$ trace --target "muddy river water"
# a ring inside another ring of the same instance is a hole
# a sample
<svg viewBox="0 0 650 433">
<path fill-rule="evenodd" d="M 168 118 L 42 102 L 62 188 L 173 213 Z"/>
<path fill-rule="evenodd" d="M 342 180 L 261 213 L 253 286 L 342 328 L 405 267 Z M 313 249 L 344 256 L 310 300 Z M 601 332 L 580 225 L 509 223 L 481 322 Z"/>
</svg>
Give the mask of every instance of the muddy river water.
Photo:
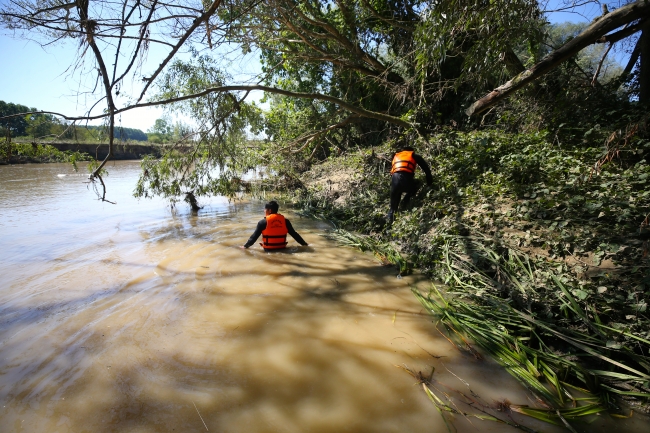
<svg viewBox="0 0 650 433">
<path fill-rule="evenodd" d="M 475 359 L 458 351 L 439 332 L 409 290 L 414 286 L 427 291 L 431 284 L 417 275 L 398 279 L 394 268 L 382 267 L 373 257 L 335 243 L 322 236 L 330 228 L 326 222 L 308 220 L 281 208 L 310 246 L 300 247 L 291 239 L 288 251 L 266 254 L 258 247 L 240 249 L 263 214 L 263 202 L 252 200 L 232 202 L 222 198 L 211 199 L 197 216 L 181 204 L 173 212 L 163 200 L 135 200 L 131 195 L 140 168 L 138 162 L 119 162 L 108 166 L 108 198 L 117 204 L 101 203 L 84 182 L 84 167 L 76 174 L 68 164 L 0 166 L 0 432 L 381 432 L 447 432 L 443 419 L 416 381 L 403 367 L 429 375 L 432 369 L 438 387 L 451 395 L 455 389 L 477 396 L 489 406 L 505 399 L 520 404 L 534 404 L 532 396 L 492 361 Z M 647 431 L 647 421 L 638 417 L 617 421 L 602 415 L 587 426 L 577 425 L 577 431 Z M 518 432 L 503 424 L 450 415 L 451 432 Z M 538 432 L 566 431 L 545 423 L 528 421 L 527 425 Z"/>
</svg>

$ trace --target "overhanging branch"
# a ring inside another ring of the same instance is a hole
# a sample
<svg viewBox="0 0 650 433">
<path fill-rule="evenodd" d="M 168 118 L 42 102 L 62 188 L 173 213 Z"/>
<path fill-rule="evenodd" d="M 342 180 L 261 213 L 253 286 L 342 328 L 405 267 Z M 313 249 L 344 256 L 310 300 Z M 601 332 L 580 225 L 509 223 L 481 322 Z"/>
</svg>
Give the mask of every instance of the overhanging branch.
<svg viewBox="0 0 650 433">
<path fill-rule="evenodd" d="M 208 88 L 201 92 L 163 100 L 136 104 L 119 109 L 113 113 L 118 114 L 139 108 L 165 105 L 173 103 L 202 97 L 212 93 L 218 93 L 234 91 L 250 91 L 257 90 L 275 94 L 304 99 L 320 100 L 330 102 L 335 104 L 346 110 L 359 115 L 363 117 L 376 119 L 407 128 L 414 126 L 397 117 L 364 109 L 342 100 L 331 96 L 318 93 L 309 93 L 295 92 L 263 85 L 232 85 L 230 86 L 224 86 Z M 22 113 L 0 118 L 2 119 L 30 114 L 50 114 L 58 116 L 70 121 L 85 120 L 96 120 L 104 118 L 109 115 L 107 114 L 93 116 L 73 117 L 67 116 L 60 113 L 47 111 L 38 111 L 34 112 Z"/>
</svg>

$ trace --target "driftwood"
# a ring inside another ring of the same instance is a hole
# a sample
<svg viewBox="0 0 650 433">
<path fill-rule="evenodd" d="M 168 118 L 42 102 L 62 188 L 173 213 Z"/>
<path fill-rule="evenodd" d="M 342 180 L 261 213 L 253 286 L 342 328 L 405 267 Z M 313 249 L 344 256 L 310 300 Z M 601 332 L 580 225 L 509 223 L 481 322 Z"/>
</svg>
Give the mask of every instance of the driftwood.
<svg viewBox="0 0 650 433">
<path fill-rule="evenodd" d="M 517 75 L 509 81 L 476 101 L 466 110 L 466 114 L 470 116 L 479 114 L 498 103 L 515 91 L 539 78 L 573 56 L 586 47 L 597 42 L 608 33 L 624 25 L 640 19 L 650 18 L 650 0 L 639 0 L 598 18 L 584 31 L 561 47 L 549 54 L 537 64 Z M 633 26 L 638 31 L 642 26 Z"/>
</svg>

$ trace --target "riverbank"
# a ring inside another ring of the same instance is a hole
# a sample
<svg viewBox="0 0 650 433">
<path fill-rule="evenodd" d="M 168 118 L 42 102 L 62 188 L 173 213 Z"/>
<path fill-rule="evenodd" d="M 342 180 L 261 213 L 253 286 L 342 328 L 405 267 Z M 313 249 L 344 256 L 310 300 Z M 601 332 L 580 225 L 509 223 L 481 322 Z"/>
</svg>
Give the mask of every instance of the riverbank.
<svg viewBox="0 0 650 433">
<path fill-rule="evenodd" d="M 128 142 L 118 142 L 114 144 L 112 160 L 139 160 L 148 155 L 158 157 L 162 154 L 162 146 L 149 144 L 145 142 L 130 141 Z M 47 144 L 61 151 L 79 152 L 88 154 L 98 160 L 103 160 L 108 154 L 108 143 L 101 143 L 97 144 L 93 143 L 53 142 Z"/>
<path fill-rule="evenodd" d="M 75 164 L 80 161 L 89 161 L 93 158 L 89 154 L 77 151 L 67 150 L 62 151 L 53 146 L 45 144 L 25 143 L 9 143 L 5 142 L 0 144 L 0 165 L 7 165 L 33 163 L 53 163 L 62 162 Z"/>
<path fill-rule="evenodd" d="M 559 423 L 576 416 L 605 411 L 627 417 L 624 401 L 647 413 L 650 394 L 650 320 L 646 309 L 650 295 L 650 276 L 648 216 L 650 212 L 649 169 L 650 143 L 642 137 L 616 136 L 564 145 L 544 133 L 523 135 L 492 132 L 461 133 L 450 131 L 431 138 L 428 143 L 417 143 L 417 150 L 433 165 L 434 186 L 422 188 L 410 208 L 399 213 L 392 227 L 386 227 L 384 217 L 388 209 L 390 150 L 387 146 L 329 160 L 300 175 L 304 187 L 294 192 L 296 204 L 307 213 L 335 221 L 339 227 L 362 234 L 338 233 L 346 242 L 375 252 L 383 261 L 396 263 L 404 273 L 413 265 L 447 286 L 446 292 L 415 293 L 461 350 L 473 353 L 473 344 L 490 354 L 538 396 L 541 405 L 533 415 Z"/>
<path fill-rule="evenodd" d="M 102 143 L 53 142 L 37 143 L 18 141 L 0 144 L 0 164 L 44 163 L 53 162 L 64 162 L 98 160 L 103 160 L 108 154 L 108 143 Z M 162 146 L 145 144 L 138 142 L 121 142 L 114 144 L 112 160 L 139 160 L 148 155 L 159 157 L 162 152 Z"/>
</svg>

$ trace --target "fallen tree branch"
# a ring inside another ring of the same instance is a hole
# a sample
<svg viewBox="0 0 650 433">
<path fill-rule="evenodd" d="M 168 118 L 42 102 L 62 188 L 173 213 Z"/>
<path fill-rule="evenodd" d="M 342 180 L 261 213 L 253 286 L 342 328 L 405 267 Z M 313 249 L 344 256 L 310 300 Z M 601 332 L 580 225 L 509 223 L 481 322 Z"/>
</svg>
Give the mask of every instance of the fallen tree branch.
<svg viewBox="0 0 650 433">
<path fill-rule="evenodd" d="M 608 43 L 608 42 L 612 44 L 621 40 L 629 36 L 642 30 L 643 28 L 650 20 L 649 18 L 645 18 L 634 25 L 626 28 L 615 33 L 606 35 L 596 40 L 596 43 Z"/>
<path fill-rule="evenodd" d="M 640 0 L 622 7 L 604 16 L 593 23 L 577 36 L 566 44 L 549 54 L 531 68 L 519 74 L 506 83 L 476 101 L 466 110 L 466 115 L 471 116 L 479 114 L 496 104 L 517 90 L 544 75 L 588 46 L 593 44 L 610 31 L 641 18 L 647 18 L 650 14 L 650 2 L 645 0 Z"/>
</svg>

